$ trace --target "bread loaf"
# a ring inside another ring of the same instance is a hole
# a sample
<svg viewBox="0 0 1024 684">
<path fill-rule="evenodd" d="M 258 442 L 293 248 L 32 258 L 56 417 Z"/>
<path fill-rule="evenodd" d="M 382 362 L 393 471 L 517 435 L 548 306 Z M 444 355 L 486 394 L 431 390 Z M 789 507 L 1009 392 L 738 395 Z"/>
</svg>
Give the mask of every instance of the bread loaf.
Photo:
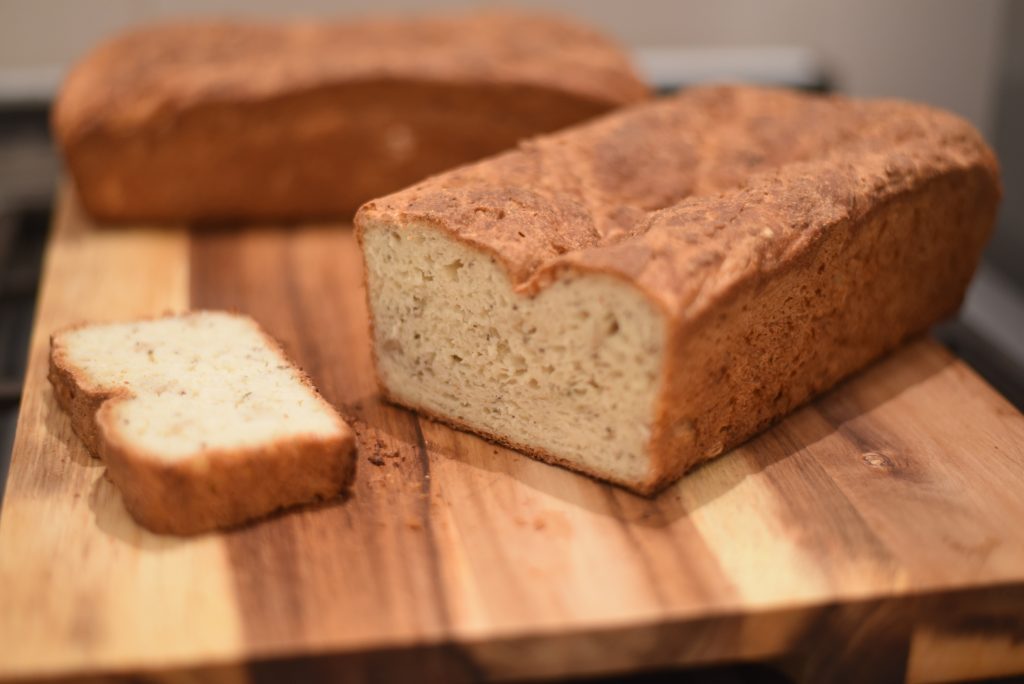
<svg viewBox="0 0 1024 684">
<path fill-rule="evenodd" d="M 488 13 L 433 18 L 267 24 L 220 22 L 171 24 L 136 30 L 100 46 L 72 71 L 55 103 L 54 130 L 85 207 L 96 218 L 107 221 L 199 222 L 238 219 L 256 221 L 349 217 L 361 203 L 445 169 L 507 149 L 524 137 L 560 128 L 646 97 L 647 89 L 634 74 L 624 53 L 610 40 L 578 24 L 541 15 Z"/>
<path fill-rule="evenodd" d="M 73 428 L 90 450 L 106 464 L 108 476 L 120 490 L 128 511 L 143 525 L 155 531 L 186 534 L 235 525 L 283 507 L 334 496 L 348 486 L 354 474 L 354 436 L 349 428 L 270 338 L 248 317 L 217 312 L 199 312 L 144 321 L 74 327 L 52 336 L 49 377 L 59 404 L 70 414 Z"/>
<path fill-rule="evenodd" d="M 365 261 L 377 372 L 383 390 L 392 400 L 539 457 L 649 495 L 701 462 L 722 453 L 957 308 L 993 225 L 1000 189 L 996 159 L 970 124 L 942 111 L 898 101 L 865 101 L 741 87 L 708 87 L 608 115 L 597 121 L 522 144 L 519 149 L 439 176 L 364 206 L 355 219 Z"/>
</svg>

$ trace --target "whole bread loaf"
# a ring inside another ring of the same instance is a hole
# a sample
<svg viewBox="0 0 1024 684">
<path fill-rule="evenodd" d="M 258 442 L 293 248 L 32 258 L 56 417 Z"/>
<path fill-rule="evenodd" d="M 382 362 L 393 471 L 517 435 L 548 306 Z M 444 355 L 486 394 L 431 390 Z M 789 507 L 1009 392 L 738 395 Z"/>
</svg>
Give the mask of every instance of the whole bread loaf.
<svg viewBox="0 0 1024 684">
<path fill-rule="evenodd" d="M 326 217 L 349 217 L 361 203 L 446 169 L 509 148 L 525 137 L 560 128 L 646 97 L 648 92 L 617 45 L 586 27 L 549 16 L 498 12 L 431 18 L 265 24 L 221 22 L 171 24 L 136 30 L 106 43 L 85 58 L 68 77 L 56 104 L 53 127 L 85 207 L 94 217 L 108 221 L 293 220 Z"/>
<path fill-rule="evenodd" d="M 392 400 L 554 462 L 644 493 L 653 493 L 698 463 L 731 448 L 904 340 L 957 309 L 993 224 L 1001 190 L 996 159 L 974 128 L 957 117 L 928 107 L 894 101 L 863 101 L 742 87 L 708 87 L 626 110 L 561 133 L 524 143 L 517 150 L 441 175 L 362 207 L 355 220 L 365 260 L 377 370 L 383 390 Z"/>
<path fill-rule="evenodd" d="M 247 316 L 213 311 L 201 311 L 149 320 L 77 326 L 52 335 L 49 378 L 57 401 L 70 416 L 72 428 L 107 467 L 107 475 L 120 490 L 127 509 L 138 522 L 154 531 L 187 534 L 236 525 L 287 506 L 333 497 L 350 485 L 355 473 L 355 434 L 267 334 Z"/>
</svg>

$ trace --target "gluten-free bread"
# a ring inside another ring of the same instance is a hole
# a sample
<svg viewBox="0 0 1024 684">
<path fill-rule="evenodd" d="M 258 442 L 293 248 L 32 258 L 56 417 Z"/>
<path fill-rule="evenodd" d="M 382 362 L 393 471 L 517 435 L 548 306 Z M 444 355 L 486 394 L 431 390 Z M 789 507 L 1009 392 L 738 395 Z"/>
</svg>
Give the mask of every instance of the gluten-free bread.
<svg viewBox="0 0 1024 684">
<path fill-rule="evenodd" d="M 142 321 L 76 326 L 52 335 L 49 376 L 57 401 L 71 417 L 71 425 L 93 454 L 105 462 L 108 476 L 121 491 L 127 510 L 144 526 L 158 532 L 189 534 L 235 525 L 291 505 L 335 496 L 349 485 L 355 472 L 354 433 L 273 341 L 249 317 L 221 312 L 196 312 Z"/>
<path fill-rule="evenodd" d="M 634 73 L 624 52 L 614 42 L 581 24 L 544 15 L 494 12 L 434 17 L 264 23 L 199 20 L 137 29 L 101 45 L 72 70 L 55 105 L 54 131 L 85 207 L 96 219 L 113 222 L 293 221 L 322 218 L 349 218 L 361 203 L 449 168 L 514 146 L 520 139 L 573 124 L 646 97 L 648 90 Z"/>
<path fill-rule="evenodd" d="M 957 309 L 994 221 L 1000 190 L 996 158 L 967 122 L 934 108 L 897 101 L 867 101 L 743 87 L 707 87 L 609 115 L 591 123 L 524 143 L 517 150 L 456 170 L 363 206 L 355 219 L 365 261 L 376 367 L 382 388 L 392 400 L 534 455 L 647 494 L 655 492 L 695 465 L 726 451 L 874 359 Z"/>
</svg>

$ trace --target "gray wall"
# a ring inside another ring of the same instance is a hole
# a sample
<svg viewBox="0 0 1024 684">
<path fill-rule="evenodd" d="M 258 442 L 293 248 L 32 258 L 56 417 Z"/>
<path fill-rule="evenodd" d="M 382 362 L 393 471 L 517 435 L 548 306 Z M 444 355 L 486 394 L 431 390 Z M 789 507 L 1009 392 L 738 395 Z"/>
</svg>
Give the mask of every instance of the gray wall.
<svg viewBox="0 0 1024 684">
<path fill-rule="evenodd" d="M 1004 58 L 1002 64 L 998 103 L 995 115 L 995 141 L 1002 167 L 1005 192 L 998 229 L 986 256 L 988 260 L 1012 280 L 1020 291 L 1024 291 L 1024 2 L 1012 3 L 1004 24 Z"/>
<path fill-rule="evenodd" d="M 855 95 L 908 97 L 949 108 L 969 118 L 987 134 L 993 132 L 999 51 L 1007 36 L 1002 27 L 1009 4 L 1004 0 L 773 0 L 731 0 L 702 2 L 673 0 L 536 0 L 476 3 L 454 0 L 426 3 L 413 0 L 213 0 L 0 0 L 0 95 L 32 87 L 44 93 L 53 89 L 67 65 L 104 36 L 130 25 L 174 16 L 209 15 L 353 15 L 376 11 L 400 11 L 473 6 L 534 6 L 573 14 L 600 26 L 633 47 L 672 46 L 745 46 L 794 45 L 814 48 L 831 70 L 839 87 Z"/>
</svg>

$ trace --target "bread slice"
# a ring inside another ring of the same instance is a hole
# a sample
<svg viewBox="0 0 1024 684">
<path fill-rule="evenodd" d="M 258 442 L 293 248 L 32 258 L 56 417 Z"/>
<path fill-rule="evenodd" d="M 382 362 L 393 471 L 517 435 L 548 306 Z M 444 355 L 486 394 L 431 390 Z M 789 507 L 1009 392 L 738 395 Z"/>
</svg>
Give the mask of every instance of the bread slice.
<svg viewBox="0 0 1024 684">
<path fill-rule="evenodd" d="M 103 221 L 146 221 L 291 220 L 351 216 L 361 203 L 451 167 L 513 147 L 521 138 L 561 128 L 647 97 L 649 90 L 634 72 L 624 51 L 614 42 L 581 24 L 541 14 L 491 12 L 417 18 L 384 18 L 349 21 L 244 22 L 208 21 L 159 25 L 132 31 L 97 48 L 72 70 L 55 104 L 54 130 L 87 211 Z"/>
<path fill-rule="evenodd" d="M 355 219 L 365 262 L 377 375 L 390 399 L 537 456 L 647 494 L 655 492 L 693 466 L 734 446 L 909 337 L 956 310 L 992 227 L 1000 192 L 997 161 L 974 128 L 957 117 L 927 107 L 892 101 L 863 101 L 743 87 L 708 87 L 609 115 L 595 122 L 523 144 L 518 150 L 442 175 L 364 206 Z"/>
<path fill-rule="evenodd" d="M 202 311 L 142 321 L 76 326 L 52 335 L 49 378 L 59 405 L 71 416 L 72 426 L 92 453 L 106 463 L 108 476 L 121 491 L 127 508 L 139 523 L 156 532 L 188 534 L 235 525 L 284 507 L 334 496 L 349 486 L 355 471 L 354 435 L 335 410 L 319 395 L 306 376 L 287 359 L 277 344 L 249 317 L 216 311 Z"/>
</svg>

